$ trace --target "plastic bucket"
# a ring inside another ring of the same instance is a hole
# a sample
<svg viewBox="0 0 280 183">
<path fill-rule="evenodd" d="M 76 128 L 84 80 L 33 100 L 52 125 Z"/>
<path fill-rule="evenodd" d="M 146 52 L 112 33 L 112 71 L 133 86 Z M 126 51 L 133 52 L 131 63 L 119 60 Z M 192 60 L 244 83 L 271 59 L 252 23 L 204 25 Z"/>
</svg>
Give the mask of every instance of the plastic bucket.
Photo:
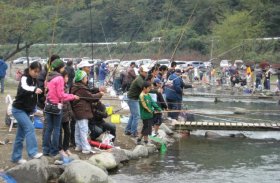
<svg viewBox="0 0 280 183">
<path fill-rule="evenodd" d="M 41 117 L 35 116 L 34 116 L 33 120 L 34 118 L 34 127 L 37 129 L 43 129 L 43 125 L 44 126 L 40 118 Z"/>
<path fill-rule="evenodd" d="M 119 124 L 120 122 L 120 115 L 118 114 L 115 114 L 111 115 L 111 122 L 115 124 Z"/>
<path fill-rule="evenodd" d="M 106 106 L 106 111 L 108 115 L 112 115 L 113 113 L 113 107 L 111 106 L 107 107 Z"/>
</svg>

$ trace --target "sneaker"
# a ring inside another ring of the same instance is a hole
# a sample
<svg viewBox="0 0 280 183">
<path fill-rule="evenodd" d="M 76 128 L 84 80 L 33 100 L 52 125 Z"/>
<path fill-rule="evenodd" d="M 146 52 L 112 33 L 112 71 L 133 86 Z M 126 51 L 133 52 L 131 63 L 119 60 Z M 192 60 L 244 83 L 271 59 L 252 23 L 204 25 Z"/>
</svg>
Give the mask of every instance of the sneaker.
<svg viewBox="0 0 280 183">
<path fill-rule="evenodd" d="M 77 147 L 76 146 L 75 151 L 79 152 L 83 150 L 79 147 Z"/>
<path fill-rule="evenodd" d="M 72 154 L 70 150 L 66 150 L 66 154 L 69 156 L 73 155 Z"/>
<path fill-rule="evenodd" d="M 31 158 L 33 159 L 38 159 L 42 157 L 43 155 L 43 153 L 38 153 Z"/>
<path fill-rule="evenodd" d="M 127 131 L 126 130 L 125 135 L 131 135 L 131 132 Z"/>
<path fill-rule="evenodd" d="M 137 139 L 137 145 L 141 145 L 141 139 Z"/>
<path fill-rule="evenodd" d="M 60 150 L 62 151 L 59 151 L 59 154 L 65 157 L 69 156 L 68 155 L 64 150 Z"/>
<path fill-rule="evenodd" d="M 19 164 L 23 164 L 27 162 L 27 160 L 23 159 L 21 159 L 16 162 L 13 163 Z"/>
<path fill-rule="evenodd" d="M 90 154 L 91 152 L 91 150 L 82 150 L 82 153 L 85 154 Z"/>
<path fill-rule="evenodd" d="M 131 134 L 132 139 L 133 138 L 137 138 L 138 136 L 137 132 L 136 134 Z"/>
<path fill-rule="evenodd" d="M 158 131 L 157 133 L 153 133 L 152 136 L 153 137 L 157 137 L 159 135 Z"/>
</svg>

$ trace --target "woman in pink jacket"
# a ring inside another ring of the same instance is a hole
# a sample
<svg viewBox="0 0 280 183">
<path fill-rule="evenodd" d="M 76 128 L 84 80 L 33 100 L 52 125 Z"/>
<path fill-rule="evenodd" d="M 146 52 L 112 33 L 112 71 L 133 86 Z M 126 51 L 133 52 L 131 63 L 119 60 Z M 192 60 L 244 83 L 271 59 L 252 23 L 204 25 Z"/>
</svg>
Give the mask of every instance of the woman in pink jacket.
<svg viewBox="0 0 280 183">
<path fill-rule="evenodd" d="M 65 85 L 64 80 L 61 74 L 64 71 L 65 65 L 63 61 L 59 59 L 56 59 L 51 65 L 53 71 L 48 74 L 47 79 L 47 91 L 48 89 L 46 105 L 51 104 L 58 107 L 60 109 L 62 109 L 62 105 L 64 101 L 68 101 L 77 100 L 79 99 L 79 97 L 75 95 L 65 93 L 64 88 Z M 46 131 L 44 135 L 43 142 L 43 154 L 47 156 L 49 155 L 52 156 L 56 156 L 59 152 L 59 140 L 61 123 L 62 117 L 62 113 L 56 114 L 50 113 L 46 111 L 44 112 L 46 112 L 45 117 L 46 115 L 47 126 Z"/>
</svg>

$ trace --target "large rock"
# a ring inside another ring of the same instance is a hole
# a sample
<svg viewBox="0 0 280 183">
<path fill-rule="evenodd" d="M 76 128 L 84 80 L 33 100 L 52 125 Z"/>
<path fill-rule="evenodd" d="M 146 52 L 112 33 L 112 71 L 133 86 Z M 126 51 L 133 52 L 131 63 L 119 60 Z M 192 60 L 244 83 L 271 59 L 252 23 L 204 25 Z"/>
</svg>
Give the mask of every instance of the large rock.
<svg viewBox="0 0 280 183">
<path fill-rule="evenodd" d="M 47 159 L 48 158 L 43 157 L 40 159 L 35 159 L 31 160 L 24 164 L 16 166 L 7 171 L 7 174 L 13 177 L 17 182 L 24 183 L 45 183 L 48 181 L 49 177 L 47 167 L 49 163 Z"/>
<path fill-rule="evenodd" d="M 48 175 L 49 175 L 48 179 L 58 179 L 64 171 L 65 167 L 61 165 L 60 166 L 54 165 L 50 165 L 48 166 L 47 167 Z"/>
<path fill-rule="evenodd" d="M 220 138 L 223 137 L 217 133 L 211 131 L 207 131 L 206 133 L 205 131 L 205 137 L 208 138 L 213 138 L 211 139 Z"/>
<path fill-rule="evenodd" d="M 123 149 L 124 152 L 128 158 L 129 159 L 133 159 L 134 157 L 133 156 L 133 152 L 129 150 Z"/>
<path fill-rule="evenodd" d="M 127 155 L 123 149 L 119 149 L 113 148 L 111 152 L 115 158 L 115 159 L 118 165 L 120 163 L 129 161 L 129 159 Z"/>
<path fill-rule="evenodd" d="M 174 132 L 165 124 L 163 122 L 160 127 L 160 129 L 161 129 L 168 135 L 173 135 Z"/>
<path fill-rule="evenodd" d="M 67 165 L 64 172 L 60 177 L 58 181 L 60 183 L 108 183 L 108 176 L 104 171 L 97 167 L 85 161 L 80 160 L 76 160 Z"/>
<path fill-rule="evenodd" d="M 248 111 L 246 109 L 242 108 L 235 108 L 234 113 L 235 114 L 242 115 L 248 113 Z"/>
<path fill-rule="evenodd" d="M 112 153 L 106 152 L 102 152 L 101 154 L 93 155 L 89 160 L 91 163 L 92 164 L 98 167 L 103 167 L 107 169 L 108 170 L 110 170 L 115 168 L 119 165 L 118 164 L 115 159 L 115 158 Z"/>
<path fill-rule="evenodd" d="M 153 154 L 158 151 L 158 149 L 156 145 L 152 144 L 153 145 L 150 145 L 146 147 L 148 151 L 148 154 Z"/>
<path fill-rule="evenodd" d="M 142 157 L 147 157 L 149 153 L 147 148 L 145 146 L 141 145 L 137 145 L 133 151 L 132 154 L 133 158 L 131 159 L 134 159 Z"/>
</svg>

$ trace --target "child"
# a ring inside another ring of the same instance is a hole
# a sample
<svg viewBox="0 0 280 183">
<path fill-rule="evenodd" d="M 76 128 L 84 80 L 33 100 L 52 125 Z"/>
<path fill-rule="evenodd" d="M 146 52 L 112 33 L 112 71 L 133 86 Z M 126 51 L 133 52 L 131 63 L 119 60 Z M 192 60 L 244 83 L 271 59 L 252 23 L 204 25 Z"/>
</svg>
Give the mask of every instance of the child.
<svg viewBox="0 0 280 183">
<path fill-rule="evenodd" d="M 160 79 L 156 78 L 155 78 L 153 83 L 154 87 L 154 89 L 149 93 L 154 93 L 156 94 L 157 104 L 162 109 L 168 110 L 167 109 L 167 105 L 163 97 L 162 92 L 161 83 Z M 159 128 L 162 123 L 162 113 L 158 113 L 154 114 L 153 124 L 154 128 L 154 132 L 153 136 L 157 136 Z"/>
<path fill-rule="evenodd" d="M 71 107 L 70 102 L 64 102 L 63 104 L 63 108 L 62 125 L 60 131 L 59 146 L 60 154 L 64 156 L 70 156 L 71 154 L 71 153 L 68 148 L 69 148 L 70 134 L 70 121 L 72 121 L 72 116 L 73 116 Z M 65 91 L 66 93 L 68 89 L 67 86 L 69 77 L 68 76 L 68 72 L 65 70 L 62 74 L 65 84 Z M 62 129 L 64 135 L 62 139 Z"/>
<path fill-rule="evenodd" d="M 49 73 L 49 74 L 47 78 L 47 87 L 48 91 L 47 96 L 46 106 L 49 105 L 57 106 L 58 109 L 62 108 L 61 103 L 68 101 L 77 100 L 79 99 L 79 97 L 71 94 L 68 94 L 64 92 L 64 88 L 65 84 L 64 79 L 61 74 L 63 73 L 65 69 L 65 65 L 63 61 L 59 59 L 54 60 L 51 65 L 53 71 Z M 44 135 L 43 144 L 43 151 L 44 155 L 49 156 L 47 155 L 56 156 L 59 152 L 59 142 L 61 122 L 62 118 L 62 114 L 61 112 L 56 114 L 49 112 L 45 111 L 46 115 L 45 113 L 47 123 L 47 127 Z"/>
<path fill-rule="evenodd" d="M 96 99 L 100 99 L 104 94 L 103 92 L 100 92 L 96 94 L 92 94 L 87 84 L 88 79 L 87 74 L 86 72 L 81 70 L 77 70 L 75 74 L 75 82 L 72 88 L 71 89 L 71 93 L 72 93 L 79 96 L 80 100 L 79 101 L 75 101 L 72 103 L 72 107 L 76 121 L 75 128 L 75 142 L 76 146 L 75 151 L 82 151 L 82 153 L 87 154 L 91 153 L 91 147 L 88 142 L 87 135 L 88 137 L 88 121 L 93 118 L 93 115 L 91 107 L 92 102 L 96 101 Z"/>
<path fill-rule="evenodd" d="M 143 126 L 140 137 L 137 139 L 137 143 L 138 145 L 141 144 L 142 137 L 144 137 L 144 142 L 147 146 L 148 142 L 148 135 L 151 135 L 152 131 L 153 119 L 155 110 L 160 112 L 161 110 L 161 109 L 152 99 L 152 98 L 149 93 L 151 89 L 151 83 L 145 81 L 142 88 L 142 91 L 139 97 L 140 101 L 140 110 L 141 118 L 143 121 Z"/>
<path fill-rule="evenodd" d="M 33 62 L 24 72 L 24 73 L 20 80 L 15 101 L 13 102 L 12 113 L 16 120 L 17 120 L 18 124 L 17 132 L 13 148 L 12 154 L 11 161 L 15 163 L 22 164 L 26 162 L 26 160 L 22 159 L 23 142 L 26 137 L 26 145 L 27 153 L 30 158 L 36 159 L 40 158 L 43 154 L 38 152 L 38 148 L 37 143 L 34 127 L 30 118 L 30 114 L 34 112 L 37 101 L 37 96 L 42 93 L 42 90 L 37 87 L 37 78 L 40 73 L 42 68 L 40 62 Z"/>
<path fill-rule="evenodd" d="M 108 115 L 106 111 L 106 106 L 100 101 L 99 101 L 92 103 L 93 118 L 91 119 L 89 123 L 89 127 L 91 132 L 90 136 L 92 140 L 94 140 L 100 136 L 103 133 L 107 131 L 108 131 L 115 137 L 112 139 L 113 143 L 116 137 L 116 127 L 114 124 L 105 122 L 104 119 L 108 117 Z"/>
</svg>

